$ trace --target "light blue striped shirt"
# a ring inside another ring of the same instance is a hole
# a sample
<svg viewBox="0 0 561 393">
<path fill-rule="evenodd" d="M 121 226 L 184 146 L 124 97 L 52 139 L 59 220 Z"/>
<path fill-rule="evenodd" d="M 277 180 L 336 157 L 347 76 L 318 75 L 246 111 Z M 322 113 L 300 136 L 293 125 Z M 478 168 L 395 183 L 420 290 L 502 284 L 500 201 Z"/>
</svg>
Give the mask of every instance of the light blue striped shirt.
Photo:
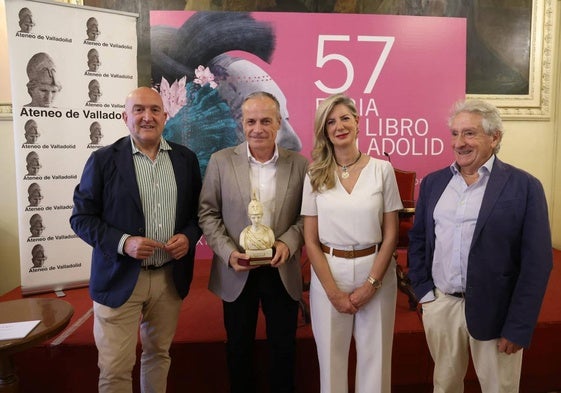
<svg viewBox="0 0 561 393">
<path fill-rule="evenodd" d="M 469 253 L 478 216 L 485 191 L 493 165 L 495 157 L 494 155 L 478 169 L 479 176 L 476 182 L 468 186 L 455 164 L 451 164 L 452 177 L 440 198 L 436 206 L 433 214 L 436 238 L 432 269 L 432 275 L 436 288 L 445 293 L 465 292 Z M 432 300 L 429 292 L 428 298 L 423 297 L 422 302 Z"/>
<path fill-rule="evenodd" d="M 145 220 L 145 237 L 150 238 L 165 244 L 174 235 L 177 199 L 177 188 L 172 164 L 168 151 L 172 149 L 165 140 L 161 138 L 159 151 L 154 161 L 139 150 L 134 143 L 131 137 L 133 159 Z M 169 260 L 170 256 L 163 249 L 156 249 L 154 255 L 142 262 L 142 266 L 161 265 Z M 124 242 L 130 235 L 123 236 L 119 245 L 119 253 L 123 253 Z"/>
</svg>

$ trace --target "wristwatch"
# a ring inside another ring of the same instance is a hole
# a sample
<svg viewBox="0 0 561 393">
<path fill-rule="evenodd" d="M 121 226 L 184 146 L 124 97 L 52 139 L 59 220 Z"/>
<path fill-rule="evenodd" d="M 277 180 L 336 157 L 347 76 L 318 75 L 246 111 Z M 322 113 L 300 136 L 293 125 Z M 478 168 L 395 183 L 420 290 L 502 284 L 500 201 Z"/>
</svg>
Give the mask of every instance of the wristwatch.
<svg viewBox="0 0 561 393">
<path fill-rule="evenodd" d="M 378 280 L 375 278 L 369 275 L 367 279 L 368 282 L 376 289 L 377 289 L 381 288 L 382 284 L 382 281 Z"/>
</svg>

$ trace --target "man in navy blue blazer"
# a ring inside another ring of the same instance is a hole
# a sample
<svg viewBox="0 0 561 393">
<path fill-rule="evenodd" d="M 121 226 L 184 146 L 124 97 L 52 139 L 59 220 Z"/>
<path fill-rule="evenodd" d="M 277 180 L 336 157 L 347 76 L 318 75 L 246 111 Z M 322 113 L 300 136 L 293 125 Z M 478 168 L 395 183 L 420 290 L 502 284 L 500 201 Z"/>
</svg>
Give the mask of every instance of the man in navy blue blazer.
<svg viewBox="0 0 561 393">
<path fill-rule="evenodd" d="M 70 222 L 74 231 L 93 248 L 90 284 L 90 294 L 94 302 L 94 338 L 98 349 L 99 381 L 99 392 L 117 392 L 132 391 L 132 372 L 136 359 L 136 346 L 139 326 L 143 350 L 141 358 L 141 391 L 165 393 L 170 362 L 169 350 L 175 331 L 183 298 L 187 295 L 192 278 L 195 248 L 202 233 L 198 225 L 198 200 L 201 187 L 201 176 L 198 162 L 194 153 L 186 147 L 166 141 L 161 137 L 167 116 L 160 95 L 150 88 L 142 87 L 132 91 L 127 97 L 123 117 L 131 135 L 92 153 L 85 166 L 80 183 L 74 191 L 74 207 Z"/>
<path fill-rule="evenodd" d="M 430 352 L 435 364 L 433 381 L 435 393 L 463 393 L 463 381 L 467 369 L 470 353 L 483 393 L 518 392 L 522 360 L 522 348 L 529 346 L 553 264 L 551 236 L 546 201 L 542 185 L 535 177 L 496 158 L 504 131 L 499 112 L 495 107 L 481 100 L 457 102 L 449 122 L 455 161 L 451 166 L 427 175 L 421 183 L 413 227 L 409 233 L 409 278 L 422 307 L 424 328 Z"/>
</svg>

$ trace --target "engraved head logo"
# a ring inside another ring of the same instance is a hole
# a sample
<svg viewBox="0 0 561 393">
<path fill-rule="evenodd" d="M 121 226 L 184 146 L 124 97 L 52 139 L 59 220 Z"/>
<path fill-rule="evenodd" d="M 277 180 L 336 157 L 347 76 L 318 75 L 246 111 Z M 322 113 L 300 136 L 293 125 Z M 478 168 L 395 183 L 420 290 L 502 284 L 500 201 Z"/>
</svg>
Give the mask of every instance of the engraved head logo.
<svg viewBox="0 0 561 393">
<path fill-rule="evenodd" d="M 32 151 L 26 157 L 26 161 L 27 175 L 33 176 L 38 175 L 39 171 L 42 167 L 39 161 L 39 156 L 36 152 Z"/>
<path fill-rule="evenodd" d="M 40 186 L 36 183 L 32 183 L 28 188 L 28 196 L 29 206 L 34 207 L 36 207 L 40 205 L 42 198 L 43 200 L 43 195 Z"/>
<path fill-rule="evenodd" d="M 87 55 L 87 59 L 88 71 L 92 72 L 96 72 L 100 69 L 101 63 L 99 53 L 96 49 L 93 48 L 88 51 Z"/>
<path fill-rule="evenodd" d="M 31 10 L 25 7 L 20 10 L 18 14 L 19 20 L 20 32 L 25 33 L 31 33 L 32 29 L 35 25 L 33 21 L 33 16 Z"/>
<path fill-rule="evenodd" d="M 98 80 L 94 79 L 89 82 L 88 86 L 88 90 L 89 102 L 95 103 L 99 102 L 100 99 L 102 95 L 100 84 Z"/>
<path fill-rule="evenodd" d="M 30 229 L 31 237 L 40 237 L 46 228 L 43 224 L 43 220 L 40 214 L 33 214 L 30 219 L 29 224 L 30 222 Z"/>
<path fill-rule="evenodd" d="M 26 143 L 31 144 L 36 144 L 40 135 L 36 121 L 32 119 L 30 119 L 24 124 L 25 134 L 24 134 L 26 141 Z"/>
<path fill-rule="evenodd" d="M 27 65 L 26 71 L 29 79 L 27 86 L 28 92 L 32 100 L 27 106 L 47 107 L 51 106 L 57 94 L 63 88 L 57 77 L 56 67 L 52 58 L 47 53 L 41 52 L 31 57 Z"/>
<path fill-rule="evenodd" d="M 42 267 L 47 259 L 47 257 L 45 253 L 44 248 L 41 244 L 38 244 L 33 247 L 31 252 L 32 256 L 32 261 L 34 269 L 35 268 Z"/>
<path fill-rule="evenodd" d="M 86 25 L 87 29 L 86 32 L 87 36 L 87 40 L 94 41 L 96 40 L 100 33 L 97 19 L 95 17 L 91 17 L 87 20 Z"/>
<path fill-rule="evenodd" d="M 96 145 L 100 143 L 103 136 L 100 123 L 98 122 L 92 122 L 90 126 L 90 138 L 91 144 L 96 144 Z"/>
</svg>

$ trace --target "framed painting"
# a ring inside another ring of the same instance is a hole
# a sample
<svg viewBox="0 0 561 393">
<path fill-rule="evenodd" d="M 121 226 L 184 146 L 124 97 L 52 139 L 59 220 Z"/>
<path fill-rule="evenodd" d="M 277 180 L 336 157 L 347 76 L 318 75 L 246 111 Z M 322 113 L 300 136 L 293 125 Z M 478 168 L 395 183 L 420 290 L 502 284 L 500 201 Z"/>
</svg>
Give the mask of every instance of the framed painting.
<svg viewBox="0 0 561 393">
<path fill-rule="evenodd" d="M 479 19 L 471 22 L 478 25 L 477 36 L 468 36 L 468 56 L 472 62 L 468 59 L 467 70 L 468 76 L 467 97 L 484 99 L 490 101 L 500 109 L 504 119 L 518 120 L 547 120 L 550 116 L 553 38 L 553 0 L 531 0 L 531 12 L 525 12 L 523 8 L 502 9 L 495 13 L 496 19 L 492 21 L 493 9 L 479 9 Z M 482 55 L 472 46 L 475 40 L 484 41 L 487 49 L 492 52 L 495 59 L 500 58 L 501 61 L 480 61 Z M 520 11 L 525 13 L 521 16 Z"/>
</svg>

